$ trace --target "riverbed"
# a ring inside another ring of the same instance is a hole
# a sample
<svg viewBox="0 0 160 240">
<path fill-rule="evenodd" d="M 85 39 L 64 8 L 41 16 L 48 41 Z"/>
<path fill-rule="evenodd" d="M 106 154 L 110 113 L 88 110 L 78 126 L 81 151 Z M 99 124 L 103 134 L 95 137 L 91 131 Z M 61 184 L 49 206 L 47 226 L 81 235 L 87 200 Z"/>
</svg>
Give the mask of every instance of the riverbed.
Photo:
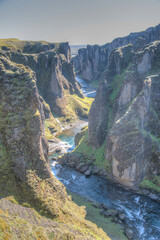
<svg viewBox="0 0 160 240">
<path fill-rule="evenodd" d="M 109 208 L 113 208 L 124 212 L 127 217 L 127 222 L 134 232 L 134 240 L 160 240 L 160 204 L 157 202 L 149 198 L 129 190 L 125 189 L 120 186 L 98 176 L 93 175 L 89 178 L 87 178 L 82 174 L 68 167 L 63 167 L 59 165 L 55 160 L 51 164 L 51 168 L 53 175 L 66 186 L 66 188 L 75 193 L 93 200 L 99 203 L 103 203 Z M 66 145 L 66 152 L 70 152 L 75 148 L 74 139 L 77 132 L 83 127 L 79 124 L 66 131 L 63 131 L 59 138 L 61 142 Z M 82 91 L 91 91 L 87 87 Z M 83 79 L 80 84 L 83 85 Z M 83 124 L 87 124 L 86 122 Z"/>
</svg>

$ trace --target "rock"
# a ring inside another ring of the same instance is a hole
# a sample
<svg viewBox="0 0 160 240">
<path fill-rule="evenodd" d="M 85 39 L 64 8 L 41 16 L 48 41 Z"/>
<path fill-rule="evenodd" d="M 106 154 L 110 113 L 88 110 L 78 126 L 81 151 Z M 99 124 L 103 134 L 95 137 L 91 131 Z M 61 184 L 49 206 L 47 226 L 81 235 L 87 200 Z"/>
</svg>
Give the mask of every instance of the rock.
<svg viewBox="0 0 160 240">
<path fill-rule="evenodd" d="M 124 221 L 124 220 L 126 217 L 124 213 L 118 213 L 118 216 L 120 220 Z"/>
<path fill-rule="evenodd" d="M 77 146 L 82 138 L 82 136 L 83 138 L 86 132 L 86 128 L 83 128 L 81 131 L 76 134 L 75 139 L 75 146 Z"/>
<path fill-rule="evenodd" d="M 21 41 L 20 40 L 20 44 L 24 46 L 20 51 L 14 51 L 10 48 L 10 58 L 13 62 L 17 63 L 21 63 L 28 67 L 30 67 L 34 72 L 36 76 L 37 86 L 42 98 L 45 100 L 45 104 L 43 104 L 43 109 L 46 119 L 50 118 L 50 110 L 58 116 L 68 116 L 67 106 L 67 100 L 66 90 L 70 94 L 75 94 L 82 98 L 83 98 L 81 91 L 78 84 L 76 80 L 72 62 L 71 61 L 71 52 L 70 47 L 68 43 L 60 43 L 58 48 L 52 43 L 47 43 L 45 44 L 37 42 L 32 42 L 32 47 L 29 42 Z M 8 50 L 6 48 L 4 54 L 7 54 Z M 52 131 L 54 133 L 56 129 L 53 128 Z M 66 120 L 70 121 L 70 119 L 66 117 Z M 78 111 L 77 114 L 81 114 Z"/>
<path fill-rule="evenodd" d="M 141 52 L 134 53 L 131 45 L 124 46 L 112 51 L 106 67 L 105 80 L 100 83 L 95 100 L 92 105 L 89 114 L 89 143 L 93 148 L 98 149 L 104 144 L 105 148 L 103 153 L 105 157 L 105 161 L 107 168 L 107 176 L 111 179 L 123 185 L 136 190 L 141 184 L 143 178 L 152 175 L 156 172 L 160 172 L 159 161 L 158 159 L 160 150 L 160 146 L 158 143 L 158 137 L 160 133 L 160 125 L 159 121 L 160 111 L 160 96 L 159 92 L 160 86 L 160 76 L 159 71 L 155 69 L 156 64 L 160 67 L 160 58 L 159 54 L 160 48 L 160 40 L 146 45 Z M 146 77 L 146 74 L 154 70 L 157 74 Z M 106 176 L 106 172 L 104 168 L 99 174 L 102 176 Z M 116 87 L 121 78 L 121 87 L 117 88 Z M 110 88 L 114 88 L 112 92 L 110 92 Z"/>
<path fill-rule="evenodd" d="M 98 78 L 98 74 L 101 73 L 101 76 L 105 77 L 105 73 L 106 68 L 105 68 L 108 64 L 108 59 L 110 59 L 110 56 L 113 50 L 126 45 L 131 44 L 133 45 L 133 48 L 135 52 L 139 51 L 143 49 L 145 45 L 157 40 L 160 40 L 160 25 L 158 25 L 155 27 L 150 28 L 145 31 L 134 34 L 131 34 L 125 37 L 121 38 L 114 39 L 111 43 L 108 43 L 102 46 L 95 45 L 93 46 L 87 45 L 87 47 L 82 49 L 79 49 L 78 54 L 73 60 L 76 71 L 78 71 L 82 78 L 88 80 L 88 81 L 92 81 Z"/>
<path fill-rule="evenodd" d="M 85 177 L 90 177 L 91 173 L 90 169 L 89 171 L 88 169 L 85 173 Z"/>
<path fill-rule="evenodd" d="M 48 142 L 50 143 L 54 143 L 56 141 L 53 139 L 49 139 Z"/>
<path fill-rule="evenodd" d="M 102 203 L 101 205 L 101 209 L 102 207 L 105 211 L 106 210 L 108 209 L 106 205 Z"/>
<path fill-rule="evenodd" d="M 154 200 L 158 200 L 159 198 L 156 194 L 150 193 L 149 196 L 151 198 Z"/>
<path fill-rule="evenodd" d="M 110 209 L 105 212 L 106 216 L 107 216 L 110 217 L 108 216 L 116 217 L 118 215 L 118 211 L 113 209 Z"/>
<path fill-rule="evenodd" d="M 100 208 L 100 206 L 97 202 L 93 202 L 92 205 L 96 208 Z"/>
<path fill-rule="evenodd" d="M 71 168 L 75 168 L 76 164 L 75 162 L 70 162 L 69 165 Z"/>
<path fill-rule="evenodd" d="M 116 217 L 112 217 L 111 221 L 115 223 L 119 223 L 118 219 Z"/>
<path fill-rule="evenodd" d="M 55 152 L 58 153 L 62 151 L 62 149 L 63 148 L 59 147 L 55 149 Z"/>
<path fill-rule="evenodd" d="M 80 168 L 80 172 L 85 173 L 88 169 L 90 171 L 88 168 L 88 164 L 85 165 Z"/>
<path fill-rule="evenodd" d="M 92 171 L 93 174 L 95 175 L 99 174 L 100 171 L 95 165 L 94 168 Z"/>
<path fill-rule="evenodd" d="M 133 239 L 134 234 L 132 229 L 128 228 L 126 228 L 125 231 L 125 233 L 128 239 L 131 240 Z"/>
<path fill-rule="evenodd" d="M 142 193 L 145 195 L 149 195 L 150 193 L 150 191 L 145 189 L 142 189 Z"/>
</svg>

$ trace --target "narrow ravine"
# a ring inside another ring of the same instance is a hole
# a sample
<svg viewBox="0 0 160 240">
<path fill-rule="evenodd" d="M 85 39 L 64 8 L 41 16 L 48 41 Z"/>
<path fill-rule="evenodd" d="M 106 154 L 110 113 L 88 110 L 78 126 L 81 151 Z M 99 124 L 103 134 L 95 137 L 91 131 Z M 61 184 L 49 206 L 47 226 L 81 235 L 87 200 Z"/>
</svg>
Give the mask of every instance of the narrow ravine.
<svg viewBox="0 0 160 240">
<path fill-rule="evenodd" d="M 135 192 L 127 190 L 100 177 L 93 175 L 89 178 L 87 178 L 82 174 L 68 167 L 63 167 L 54 160 L 51 165 L 52 172 L 56 178 L 64 184 L 66 188 L 75 193 L 93 200 L 99 203 L 103 203 L 109 208 L 113 208 L 124 212 L 127 217 L 128 225 L 133 229 L 134 233 L 134 240 L 160 240 L 160 204 L 157 202 L 139 194 L 136 194 Z M 88 123 L 84 122 L 68 130 L 63 131 L 59 138 L 61 142 L 66 146 L 66 152 L 72 151 L 75 147 L 74 142 L 74 138 L 77 132 L 79 132 L 83 126 Z M 79 78 L 76 79 L 82 86 L 82 90 L 85 96 L 95 96 L 95 90 L 89 88 L 86 82 Z"/>
</svg>

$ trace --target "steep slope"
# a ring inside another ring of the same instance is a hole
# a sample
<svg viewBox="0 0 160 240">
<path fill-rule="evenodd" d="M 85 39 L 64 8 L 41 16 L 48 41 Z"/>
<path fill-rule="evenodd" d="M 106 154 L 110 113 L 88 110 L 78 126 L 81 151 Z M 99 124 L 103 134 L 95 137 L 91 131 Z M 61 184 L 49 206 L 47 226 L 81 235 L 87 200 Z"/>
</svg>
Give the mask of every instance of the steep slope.
<svg viewBox="0 0 160 240">
<path fill-rule="evenodd" d="M 160 40 L 160 24 L 155 27 L 148 28 L 146 31 L 136 33 L 132 33 L 125 37 L 118 38 L 114 39 L 111 43 L 108 43 L 102 46 L 95 45 L 93 46 L 88 45 L 87 48 L 79 49 L 78 54 L 74 59 L 74 63 L 76 71 L 81 75 L 83 79 L 85 79 L 89 81 L 99 80 L 103 80 L 104 79 L 102 74 L 103 72 L 106 68 L 110 54 L 114 49 L 127 45 L 131 43 L 135 52 L 140 51 L 147 44 L 151 43 L 151 42 L 156 40 Z"/>
<path fill-rule="evenodd" d="M 109 239 L 103 231 L 90 222 L 85 220 L 85 211 L 72 202 L 64 187 L 51 173 L 48 162 L 48 144 L 45 136 L 44 125 L 45 115 L 43 109 L 43 101 L 39 95 L 36 84 L 36 75 L 29 67 L 25 67 L 21 64 L 16 64 L 10 61 L 9 57 L 0 56 L 0 61 L 0 151 L 0 239 L 89 239 Z"/>
<path fill-rule="evenodd" d="M 77 98 L 86 104 L 86 100 L 83 96 L 77 83 L 75 79 L 75 75 L 73 69 L 73 65 L 70 60 L 71 56 L 70 48 L 68 43 L 56 43 L 58 44 L 43 42 L 22 41 L 15 39 L 5 39 L 0 41 L 1 55 L 8 57 L 12 61 L 19 64 L 23 64 L 24 66 L 28 66 L 35 72 L 38 90 L 40 94 L 49 105 L 53 114 L 59 117 L 65 117 L 73 120 L 76 116 L 75 111 L 73 111 L 72 106 L 68 97 L 68 96 L 72 96 L 73 101 L 77 102 Z M 80 116 L 86 117 L 89 106 L 87 104 L 87 108 L 82 107 L 82 112 L 78 111 L 79 108 L 77 106 L 77 111 Z"/>
<path fill-rule="evenodd" d="M 121 47 L 111 53 L 106 71 L 104 72 L 105 80 L 100 84 L 96 98 L 91 107 L 89 115 L 89 144 L 98 149 L 105 142 L 105 160 L 109 177 L 124 185 L 135 188 L 139 186 L 141 181 L 146 177 L 150 179 L 142 183 L 142 187 L 147 185 L 155 190 L 160 191 L 159 179 L 160 173 L 160 121 L 159 123 L 160 115 L 160 73 L 160 42 L 157 41 L 152 43 L 144 48 L 143 51 L 136 53 L 132 50 L 132 46 Z M 148 181 L 153 180 L 153 182 Z"/>
</svg>

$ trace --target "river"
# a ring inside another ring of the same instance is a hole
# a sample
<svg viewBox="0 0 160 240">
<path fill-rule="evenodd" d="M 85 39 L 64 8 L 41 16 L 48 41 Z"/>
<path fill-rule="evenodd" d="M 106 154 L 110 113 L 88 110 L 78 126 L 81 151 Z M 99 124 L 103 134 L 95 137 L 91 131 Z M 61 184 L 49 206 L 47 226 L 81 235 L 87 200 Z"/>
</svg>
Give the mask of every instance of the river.
<svg viewBox="0 0 160 240">
<path fill-rule="evenodd" d="M 66 188 L 75 193 L 93 200 L 99 203 L 103 203 L 109 208 L 114 208 L 118 210 L 122 211 L 127 215 L 128 223 L 134 231 L 134 240 L 160 240 L 160 204 L 152 199 L 123 188 L 118 185 L 114 184 L 109 181 L 98 176 L 92 175 L 91 177 L 87 178 L 82 174 L 68 167 L 63 167 L 59 165 L 56 161 L 52 161 L 51 166 L 52 172 L 56 178 L 64 184 Z M 67 153 L 73 150 L 75 146 L 74 143 L 74 138 L 76 134 L 86 122 L 81 121 L 83 122 L 77 126 L 73 126 L 72 128 L 67 131 L 65 131 L 59 136 L 61 141 L 67 146 Z M 82 84 L 88 84 L 79 78 L 77 79 L 84 87 L 83 94 L 85 90 L 86 96 L 95 96 L 92 89 Z M 91 92 L 91 95 L 88 93 Z"/>
</svg>

